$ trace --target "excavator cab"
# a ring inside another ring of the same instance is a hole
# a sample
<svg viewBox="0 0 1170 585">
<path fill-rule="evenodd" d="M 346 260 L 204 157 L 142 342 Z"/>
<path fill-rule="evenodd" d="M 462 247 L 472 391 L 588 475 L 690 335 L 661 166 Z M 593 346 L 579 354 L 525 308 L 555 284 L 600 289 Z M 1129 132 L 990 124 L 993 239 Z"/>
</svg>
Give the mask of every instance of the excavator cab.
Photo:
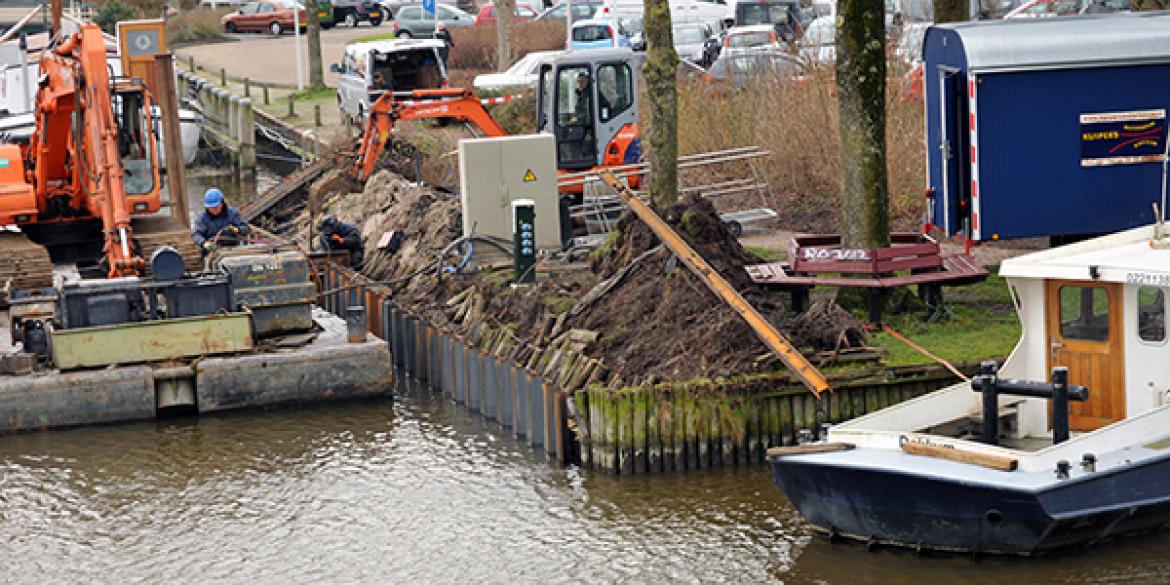
<svg viewBox="0 0 1170 585">
<path fill-rule="evenodd" d="M 541 66 L 538 87 L 538 131 L 554 134 L 556 144 L 557 168 L 568 171 L 586 170 L 600 166 L 613 166 L 638 162 L 641 157 L 641 147 L 637 128 L 638 114 L 633 51 L 625 48 L 571 52 Z"/>
<path fill-rule="evenodd" d="M 152 102 L 149 94 L 137 79 L 117 85 L 113 98 L 114 114 L 117 131 L 118 154 L 123 168 L 124 188 L 130 213 L 137 214 L 157 211 L 161 201 L 158 195 L 159 174 L 157 144 Z"/>
</svg>

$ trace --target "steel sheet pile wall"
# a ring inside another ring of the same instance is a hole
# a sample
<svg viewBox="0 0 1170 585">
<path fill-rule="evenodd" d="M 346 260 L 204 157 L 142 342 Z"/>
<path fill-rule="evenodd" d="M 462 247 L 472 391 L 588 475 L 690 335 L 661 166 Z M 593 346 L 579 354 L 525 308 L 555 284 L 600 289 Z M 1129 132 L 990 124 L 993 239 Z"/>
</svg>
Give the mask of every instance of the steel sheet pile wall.
<svg viewBox="0 0 1170 585">
<path fill-rule="evenodd" d="M 582 465 L 607 473 L 632 474 L 693 470 L 732 465 L 742 465 L 763 462 L 767 447 L 794 444 L 801 428 L 817 433 L 821 424 L 844 421 L 926 393 L 956 381 L 951 374 L 940 368 L 917 368 L 916 376 L 886 381 L 865 378 L 853 383 L 834 382 L 834 389 L 818 399 L 799 383 L 775 379 L 771 376 L 750 379 L 661 384 L 647 387 L 614 389 L 591 387 L 574 395 L 576 421 L 581 435 L 580 457 Z"/>
<path fill-rule="evenodd" d="M 499 335 L 483 330 L 474 340 L 464 339 L 436 327 L 396 306 L 385 287 L 361 285 L 365 278 L 350 270 L 328 263 L 319 263 L 317 276 L 320 290 L 326 292 L 318 299 L 322 307 L 336 314 L 350 304 L 365 304 L 370 331 L 390 343 L 394 365 L 443 396 L 511 430 L 515 437 L 546 453 L 550 458 L 565 464 L 578 462 L 575 438 L 570 437 L 567 410 L 568 394 L 534 373 L 476 345 L 488 345 L 498 349 L 501 345 L 489 343 Z"/>
<path fill-rule="evenodd" d="M 320 303 L 332 312 L 343 311 L 346 305 L 365 302 L 371 331 L 390 343 L 394 364 L 441 395 L 511 430 L 514 436 L 564 464 L 577 463 L 606 473 L 631 474 L 691 470 L 761 462 L 767 447 L 794 443 L 801 428 L 817 432 L 820 423 L 847 420 L 931 391 L 957 381 L 953 375 L 940 366 L 878 367 L 855 369 L 830 376 L 834 389 L 818 399 L 785 372 L 735 378 L 639 386 L 607 385 L 603 366 L 581 352 L 580 332 L 570 330 L 541 348 L 518 340 L 507 327 L 490 327 L 477 316 L 481 300 L 470 294 L 456 297 L 447 303 L 458 308 L 454 320 L 471 333 L 463 338 L 438 328 L 396 306 L 382 287 L 359 285 L 337 291 L 364 278 L 346 269 L 323 263 L 318 277 L 323 295 Z M 959 364 L 960 369 L 974 373 L 979 364 Z"/>
</svg>

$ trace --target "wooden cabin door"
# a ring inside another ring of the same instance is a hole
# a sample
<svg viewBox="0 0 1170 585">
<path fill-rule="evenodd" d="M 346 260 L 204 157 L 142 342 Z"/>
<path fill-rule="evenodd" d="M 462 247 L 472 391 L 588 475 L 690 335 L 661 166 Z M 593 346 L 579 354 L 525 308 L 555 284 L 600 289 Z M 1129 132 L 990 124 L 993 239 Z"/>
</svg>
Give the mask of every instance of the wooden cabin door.
<svg viewBox="0 0 1170 585">
<path fill-rule="evenodd" d="M 1070 383 L 1089 387 L 1089 399 L 1084 402 L 1070 402 L 1070 429 L 1082 431 L 1093 430 L 1125 418 L 1124 347 L 1122 340 L 1122 288 L 1120 284 L 1083 281 L 1050 281 L 1046 282 L 1046 323 L 1049 352 L 1049 368 L 1063 366 L 1068 367 Z"/>
</svg>

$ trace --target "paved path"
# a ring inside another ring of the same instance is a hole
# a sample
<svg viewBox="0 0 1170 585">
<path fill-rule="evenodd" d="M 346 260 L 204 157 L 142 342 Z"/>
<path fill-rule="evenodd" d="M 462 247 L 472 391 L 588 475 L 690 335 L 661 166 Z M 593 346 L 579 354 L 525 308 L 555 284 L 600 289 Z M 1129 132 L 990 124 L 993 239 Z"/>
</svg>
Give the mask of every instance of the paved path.
<svg viewBox="0 0 1170 585">
<path fill-rule="evenodd" d="M 211 74 L 217 73 L 220 67 L 227 69 L 230 75 L 266 82 L 296 84 L 294 36 L 289 33 L 276 38 L 266 34 L 253 33 L 228 35 L 233 41 L 179 47 L 175 51 L 184 62 L 190 55 Z M 388 22 L 376 27 L 371 27 L 365 22 L 354 28 L 339 26 L 321 33 L 321 47 L 326 85 L 336 87 L 338 80 L 338 75 L 329 71 L 330 64 L 339 63 L 346 43 L 358 37 L 381 33 L 390 33 L 392 29 Z M 307 49 L 302 35 L 302 60 L 307 84 Z"/>
</svg>

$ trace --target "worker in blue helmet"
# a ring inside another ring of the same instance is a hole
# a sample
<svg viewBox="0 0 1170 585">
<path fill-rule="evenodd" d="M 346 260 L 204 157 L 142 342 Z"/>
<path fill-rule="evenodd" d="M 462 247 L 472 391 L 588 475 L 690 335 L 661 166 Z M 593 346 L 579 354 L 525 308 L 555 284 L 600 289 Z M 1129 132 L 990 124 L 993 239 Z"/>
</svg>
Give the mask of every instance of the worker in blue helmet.
<svg viewBox="0 0 1170 585">
<path fill-rule="evenodd" d="M 193 229 L 192 237 L 196 244 L 200 246 L 202 253 L 207 254 L 218 246 L 227 244 L 234 245 L 238 244 L 241 236 L 250 235 L 251 229 L 237 211 L 228 205 L 221 191 L 215 188 L 209 188 L 204 195 L 204 210 Z"/>
</svg>

